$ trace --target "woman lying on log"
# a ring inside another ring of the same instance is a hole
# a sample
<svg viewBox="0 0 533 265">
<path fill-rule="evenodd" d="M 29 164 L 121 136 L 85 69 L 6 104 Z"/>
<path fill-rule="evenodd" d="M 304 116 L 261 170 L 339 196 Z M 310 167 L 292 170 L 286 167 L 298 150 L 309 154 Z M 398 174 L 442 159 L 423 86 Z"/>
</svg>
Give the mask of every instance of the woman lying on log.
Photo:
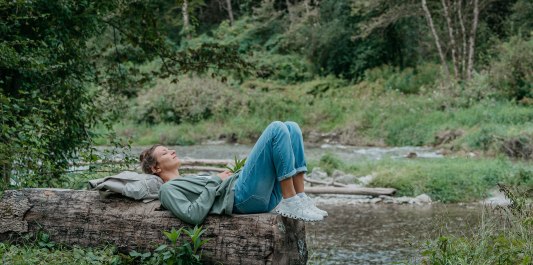
<svg viewBox="0 0 533 265">
<path fill-rule="evenodd" d="M 319 221 L 328 215 L 325 211 L 318 209 L 311 198 L 304 193 L 304 175 L 307 171 L 302 134 L 298 123 L 274 121 L 263 132 L 249 155 L 245 164 L 241 170 L 235 173 L 226 171 L 215 176 L 194 176 L 180 177 L 179 171 L 180 161 L 175 151 L 160 145 L 155 145 L 148 149 L 143 151 L 140 157 L 141 166 L 144 173 L 157 175 L 165 182 L 158 193 L 162 205 L 180 219 L 186 222 L 200 225 L 208 214 L 245 214 L 269 212 L 275 208 L 275 212 L 286 217 L 308 221 Z"/>
</svg>

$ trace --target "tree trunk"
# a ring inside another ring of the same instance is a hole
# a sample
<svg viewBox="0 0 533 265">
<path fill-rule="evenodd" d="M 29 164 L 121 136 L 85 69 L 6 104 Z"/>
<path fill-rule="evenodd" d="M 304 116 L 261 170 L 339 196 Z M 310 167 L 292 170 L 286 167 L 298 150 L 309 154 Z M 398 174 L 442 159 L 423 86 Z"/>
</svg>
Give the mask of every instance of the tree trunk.
<svg viewBox="0 0 533 265">
<path fill-rule="evenodd" d="M 188 38 L 191 38 L 190 33 L 190 24 L 188 10 L 188 0 L 184 0 L 182 4 L 182 8 L 183 24 L 183 30 Z"/>
<path fill-rule="evenodd" d="M 304 177 L 304 180 L 309 183 L 311 184 L 315 184 L 328 186 L 341 187 L 346 187 L 347 185 L 345 184 L 333 181 L 329 182 L 318 180 L 311 179 L 306 177 Z"/>
<path fill-rule="evenodd" d="M 289 28 L 291 28 L 294 21 L 294 17 L 292 7 L 292 3 L 291 5 L 290 0 L 286 0 L 285 2 L 286 4 L 287 10 L 289 17 L 290 25 L 289 23 Z"/>
<path fill-rule="evenodd" d="M 441 47 L 440 42 L 438 35 L 434 26 L 433 20 L 431 16 L 431 14 L 427 6 L 426 0 L 422 0 L 422 6 L 430 28 L 433 36 L 435 40 L 436 47 L 438 51 L 442 66 L 444 70 L 447 79 L 451 78 L 450 77 L 450 75 L 444 54 Z"/>
<path fill-rule="evenodd" d="M 4 183 L 0 183 L 0 188 L 4 188 L 5 189 L 9 187 L 11 183 L 11 167 L 9 163 L 7 162 L 5 162 L 0 164 L 0 168 L 1 178 L 3 182 Z"/>
<path fill-rule="evenodd" d="M 462 0 L 459 0 L 458 3 L 458 9 L 457 7 L 458 16 L 462 34 L 462 46 L 461 67 L 461 78 L 465 79 L 467 75 L 466 72 L 466 64 L 467 52 L 466 31 L 463 19 L 462 10 L 463 6 L 462 4 Z"/>
<path fill-rule="evenodd" d="M 479 13 L 478 0 L 473 0 L 474 4 L 473 11 L 473 16 L 472 27 L 470 32 L 469 41 L 469 50 L 468 59 L 467 76 L 467 80 L 469 80 L 472 78 L 474 61 L 475 43 L 475 39 L 477 31 L 477 26 Z"/>
<path fill-rule="evenodd" d="M 233 26 L 234 22 L 234 18 L 232 9 L 232 5 L 231 0 L 226 0 L 228 14 L 230 21 L 230 26 Z"/>
<path fill-rule="evenodd" d="M 445 17 L 446 18 L 449 36 L 452 55 L 452 60 L 455 80 L 457 80 L 459 76 L 458 69 L 458 65 L 456 51 L 456 46 L 455 39 L 452 22 L 448 9 L 450 6 L 449 0 L 441 0 Z"/>
<path fill-rule="evenodd" d="M 305 193 L 312 194 L 338 194 L 361 195 L 368 195 L 372 196 L 389 195 L 389 196 L 395 194 L 396 190 L 392 188 L 361 188 L 339 187 L 305 187 Z"/>
<path fill-rule="evenodd" d="M 92 247 L 114 243 L 120 251 L 127 252 L 131 250 L 152 250 L 161 244 L 166 243 L 162 231 L 185 226 L 189 226 L 173 216 L 169 211 L 161 210 L 159 201 L 144 203 L 121 197 L 101 199 L 97 191 L 82 191 L 58 189 L 25 189 L 21 190 L 7 190 L 0 202 L 0 240 L 21 240 L 21 235 L 41 231 L 49 234 L 52 241 L 70 246 L 75 245 Z M 304 223 L 272 214 L 260 214 L 225 216 L 210 215 L 202 225 L 206 231 L 202 238 L 208 240 L 203 249 L 203 262 L 210 264 L 220 263 L 227 264 L 307 264 L 307 253 Z"/>
</svg>

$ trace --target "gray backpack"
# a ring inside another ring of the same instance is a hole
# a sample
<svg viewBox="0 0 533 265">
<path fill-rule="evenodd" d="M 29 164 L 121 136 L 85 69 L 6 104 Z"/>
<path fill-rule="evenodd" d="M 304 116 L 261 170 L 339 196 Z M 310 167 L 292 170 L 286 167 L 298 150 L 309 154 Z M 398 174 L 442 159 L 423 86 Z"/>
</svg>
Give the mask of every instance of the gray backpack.
<svg viewBox="0 0 533 265">
<path fill-rule="evenodd" d="M 101 198 L 106 198 L 112 195 L 118 194 L 137 200 L 142 200 L 146 203 L 158 199 L 159 189 L 163 183 L 162 179 L 157 176 L 148 174 L 142 174 L 130 171 L 125 171 L 120 174 L 103 178 L 88 181 L 89 190 L 90 189 L 99 191 Z"/>
</svg>

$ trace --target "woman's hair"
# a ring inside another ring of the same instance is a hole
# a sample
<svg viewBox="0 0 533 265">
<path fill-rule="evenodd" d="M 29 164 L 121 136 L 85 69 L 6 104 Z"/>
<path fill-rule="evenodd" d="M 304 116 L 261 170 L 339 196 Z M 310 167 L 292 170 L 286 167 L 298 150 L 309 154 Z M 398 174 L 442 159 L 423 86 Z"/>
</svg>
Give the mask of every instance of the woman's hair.
<svg viewBox="0 0 533 265">
<path fill-rule="evenodd" d="M 139 159 L 140 161 L 140 165 L 143 172 L 147 174 L 154 174 L 152 171 L 152 167 L 156 165 L 157 164 L 157 160 L 155 156 L 154 155 L 154 150 L 158 147 L 163 145 L 157 144 L 141 152 Z"/>
</svg>

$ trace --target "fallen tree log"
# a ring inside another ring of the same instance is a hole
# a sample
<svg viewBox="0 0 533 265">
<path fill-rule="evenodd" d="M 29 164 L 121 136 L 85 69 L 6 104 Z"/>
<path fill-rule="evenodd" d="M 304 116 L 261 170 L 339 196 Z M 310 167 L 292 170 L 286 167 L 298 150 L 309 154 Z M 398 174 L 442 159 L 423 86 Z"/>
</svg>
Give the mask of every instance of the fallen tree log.
<svg viewBox="0 0 533 265">
<path fill-rule="evenodd" d="M 166 243 L 162 231 L 185 226 L 189 226 L 173 216 L 169 211 L 161 210 L 159 201 L 144 203 L 121 197 L 101 199 L 97 191 L 86 191 L 55 189 L 6 190 L 0 201 L 0 241 L 17 241 L 21 235 L 29 233 L 34 234 L 41 230 L 49 234 L 52 241 L 68 245 L 91 246 L 111 244 L 116 245 L 119 251 L 127 252 L 134 249 L 138 251 L 155 249 L 158 245 Z M 203 247 L 203 262 L 210 264 L 216 263 L 231 264 L 307 264 L 307 254 L 304 223 L 272 214 L 260 214 L 225 216 L 208 216 L 202 227 L 207 230 L 201 238 L 210 240 Z"/>
<path fill-rule="evenodd" d="M 329 182 L 318 180 L 311 179 L 306 177 L 304 177 L 304 179 L 305 181 L 310 183 L 311 184 L 315 184 L 328 186 L 341 187 L 346 187 L 347 185 L 342 183 L 336 182 Z"/>
<path fill-rule="evenodd" d="M 395 194 L 396 190 L 392 188 L 363 188 L 341 187 L 305 187 L 305 193 L 314 194 L 337 194 L 360 195 L 367 195 L 374 196 L 387 195 L 389 196 Z"/>
<path fill-rule="evenodd" d="M 221 166 L 223 167 L 229 164 L 233 164 L 234 162 L 233 160 L 223 159 L 201 159 L 185 158 L 181 160 L 180 159 L 181 165 L 195 166 L 208 165 Z M 125 159 L 114 159 L 110 160 L 100 160 L 88 162 L 84 161 L 72 162 L 69 163 L 70 166 L 81 166 L 95 164 L 117 164 L 126 163 Z M 133 163 L 137 163 L 137 161 L 132 161 Z"/>
<path fill-rule="evenodd" d="M 202 171 L 219 172 L 223 172 L 229 169 L 218 167 L 200 166 L 182 166 L 181 165 L 180 170 L 186 171 L 190 171 L 195 172 Z"/>
<path fill-rule="evenodd" d="M 181 165 L 197 166 L 200 165 L 216 165 L 224 167 L 225 166 L 229 164 L 233 164 L 234 162 L 233 160 L 221 159 L 197 159 L 185 158 L 181 160 Z"/>
</svg>

